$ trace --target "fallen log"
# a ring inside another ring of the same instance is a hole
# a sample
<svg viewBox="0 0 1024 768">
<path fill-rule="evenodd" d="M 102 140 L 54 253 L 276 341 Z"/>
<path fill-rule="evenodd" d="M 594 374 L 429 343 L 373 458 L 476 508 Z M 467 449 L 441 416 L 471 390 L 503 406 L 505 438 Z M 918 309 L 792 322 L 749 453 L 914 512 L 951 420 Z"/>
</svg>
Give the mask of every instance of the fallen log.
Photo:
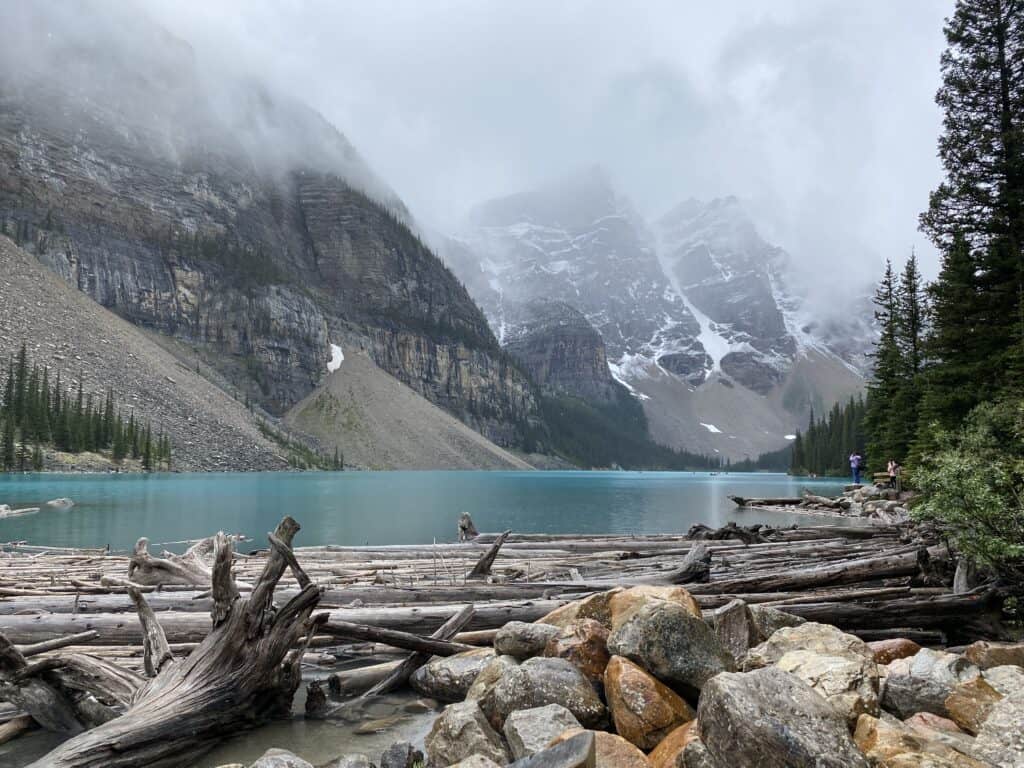
<svg viewBox="0 0 1024 768">
<path fill-rule="evenodd" d="M 139 617 L 146 635 L 146 668 L 155 674 L 141 689 L 125 714 L 65 742 L 32 765 L 36 768 L 166 768 L 191 763 L 223 737 L 289 711 L 293 695 L 300 681 L 300 665 L 303 649 L 292 649 L 299 636 L 311 636 L 317 622 L 310 617 L 320 598 L 320 588 L 310 584 L 278 610 L 273 607 L 273 591 L 287 568 L 297 568 L 273 545 L 249 598 L 241 598 L 231 574 L 232 548 L 227 538 L 219 533 L 214 542 L 212 631 L 185 660 L 170 659 L 166 636 L 150 611 L 140 610 Z M 284 517 L 272 536 L 289 548 L 299 526 L 290 517 Z M 145 606 L 145 598 L 139 592 L 134 595 L 140 606 Z"/>
<path fill-rule="evenodd" d="M 686 555 L 680 567 L 662 577 L 666 582 L 674 584 L 686 584 L 700 582 L 707 582 L 710 578 L 712 554 L 707 545 L 699 541 Z"/>
<path fill-rule="evenodd" d="M 0 745 L 8 742 L 16 738 L 25 732 L 36 727 L 36 722 L 32 716 L 27 714 L 23 714 L 15 717 L 0 726 Z"/>
<path fill-rule="evenodd" d="M 410 633 L 339 621 L 322 623 L 317 631 L 321 633 L 350 639 L 377 642 L 398 648 L 440 656 L 448 656 L 474 649 L 476 647 L 433 637 L 424 637 Z"/>
<path fill-rule="evenodd" d="M 757 498 L 749 498 L 733 495 L 728 496 L 739 508 L 770 506 L 797 506 L 801 503 L 802 499 L 798 497 Z"/>
<path fill-rule="evenodd" d="M 382 663 L 362 666 L 332 674 L 328 678 L 328 685 L 331 697 L 339 699 L 360 695 L 385 679 L 400 665 L 403 661 L 392 661 Z"/>
<path fill-rule="evenodd" d="M 148 538 L 142 537 L 136 543 L 133 554 L 129 562 L 127 576 L 128 581 L 142 586 L 175 585 L 209 586 L 211 577 L 210 569 L 202 561 L 197 549 L 202 546 L 205 551 L 205 546 L 202 542 L 191 547 L 181 557 L 170 552 L 167 557 L 157 558 L 148 552 Z"/>
<path fill-rule="evenodd" d="M 26 658 L 74 645 L 83 644 L 95 639 L 98 637 L 98 633 L 92 630 L 87 631 L 58 638 L 51 640 L 24 646 L 18 648 L 22 656 Z"/>
<path fill-rule="evenodd" d="M 746 544 L 763 543 L 768 541 L 761 533 L 762 526 L 739 526 L 734 522 L 730 522 L 717 529 L 713 529 L 708 526 L 701 524 L 694 525 L 688 530 L 687 537 L 693 541 L 708 540 L 722 540 L 733 539 L 741 541 Z"/>
</svg>

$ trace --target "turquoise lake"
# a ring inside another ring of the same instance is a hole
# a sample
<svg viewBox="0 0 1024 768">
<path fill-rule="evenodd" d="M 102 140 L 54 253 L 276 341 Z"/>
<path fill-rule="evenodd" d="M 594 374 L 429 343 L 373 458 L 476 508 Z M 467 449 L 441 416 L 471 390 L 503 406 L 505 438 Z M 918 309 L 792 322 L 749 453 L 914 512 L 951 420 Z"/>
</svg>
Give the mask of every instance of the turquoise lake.
<svg viewBox="0 0 1024 768">
<path fill-rule="evenodd" d="M 683 533 L 696 522 L 718 527 L 727 521 L 813 524 L 829 523 L 829 518 L 784 514 L 738 512 L 727 496 L 796 496 L 807 486 L 819 493 L 838 493 L 844 481 L 794 478 L 779 474 L 724 474 L 664 472 L 423 472 L 356 472 L 112 475 L 0 475 L 0 503 L 16 508 L 42 506 L 40 513 L 0 520 L 0 542 L 19 541 L 56 546 L 105 546 L 128 550 L 141 535 L 158 544 L 198 538 L 216 532 L 244 533 L 260 542 L 285 513 L 293 516 L 302 526 L 296 545 L 335 544 L 346 545 L 427 543 L 454 539 L 458 514 L 469 511 L 481 532 L 509 529 L 524 533 Z M 46 500 L 67 496 L 77 503 L 71 510 L 45 508 Z"/>
</svg>

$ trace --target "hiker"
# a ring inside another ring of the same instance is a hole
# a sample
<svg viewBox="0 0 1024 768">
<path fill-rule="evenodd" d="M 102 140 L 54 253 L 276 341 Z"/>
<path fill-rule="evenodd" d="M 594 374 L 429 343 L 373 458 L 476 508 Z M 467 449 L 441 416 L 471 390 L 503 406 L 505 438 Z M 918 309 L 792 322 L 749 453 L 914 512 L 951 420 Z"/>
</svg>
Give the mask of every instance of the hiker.
<svg viewBox="0 0 1024 768">
<path fill-rule="evenodd" d="M 853 483 L 858 486 L 861 482 L 862 457 L 858 452 L 854 451 L 849 458 L 851 470 L 853 478 Z"/>
<path fill-rule="evenodd" d="M 895 459 L 890 459 L 887 466 L 887 470 L 889 479 L 889 487 L 895 489 L 896 487 L 896 481 L 898 469 L 898 464 Z"/>
</svg>

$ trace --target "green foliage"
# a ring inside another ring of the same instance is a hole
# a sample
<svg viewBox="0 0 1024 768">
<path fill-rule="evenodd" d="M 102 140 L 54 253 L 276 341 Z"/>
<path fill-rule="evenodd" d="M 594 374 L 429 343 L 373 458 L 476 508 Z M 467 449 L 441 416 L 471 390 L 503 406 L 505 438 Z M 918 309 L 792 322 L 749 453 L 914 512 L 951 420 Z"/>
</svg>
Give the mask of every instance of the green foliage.
<svg viewBox="0 0 1024 768">
<path fill-rule="evenodd" d="M 277 444 L 287 453 L 288 465 L 295 469 L 340 470 L 344 469 L 344 457 L 336 446 L 333 456 L 325 456 L 296 439 L 281 431 L 275 429 L 266 422 L 261 420 L 257 425 L 263 435 Z"/>
<path fill-rule="evenodd" d="M 936 453 L 924 458 L 915 471 L 915 482 L 924 494 L 924 501 L 913 509 L 914 518 L 935 522 L 945 530 L 959 552 L 1019 585 L 1024 585 L 1024 401 L 1012 400 L 996 404 L 986 403 L 974 408 L 959 431 L 938 433 Z"/>
<path fill-rule="evenodd" d="M 849 455 L 855 451 L 863 454 L 865 449 L 865 437 L 864 424 L 867 408 L 863 398 L 851 399 L 844 405 L 836 403 L 827 416 L 819 420 L 811 413 L 807 430 L 798 433 L 790 448 L 791 454 L 790 473 L 798 475 L 818 475 L 841 476 L 849 473 Z"/>
<path fill-rule="evenodd" d="M 598 403 L 570 396 L 543 396 L 540 400 L 542 415 L 550 430 L 549 440 L 554 451 L 579 466 L 588 467 L 608 467 L 617 466 L 629 469 L 656 469 L 673 470 L 718 469 L 724 466 L 721 459 L 677 451 L 654 443 L 649 436 L 646 417 L 640 404 L 624 387 L 618 387 L 615 401 L 608 403 Z"/>
<path fill-rule="evenodd" d="M 753 472 L 758 471 L 787 472 L 791 471 L 794 445 L 790 444 L 779 449 L 761 454 L 754 460 L 749 459 L 738 462 L 734 462 L 728 465 L 729 471 L 738 472 Z"/>
</svg>

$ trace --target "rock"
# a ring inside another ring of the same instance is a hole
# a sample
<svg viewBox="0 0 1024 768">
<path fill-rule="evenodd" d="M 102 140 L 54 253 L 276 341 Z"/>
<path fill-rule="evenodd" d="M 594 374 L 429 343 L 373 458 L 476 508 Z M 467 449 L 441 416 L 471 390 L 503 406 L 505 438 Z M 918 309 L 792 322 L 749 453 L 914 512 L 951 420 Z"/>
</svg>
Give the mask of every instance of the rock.
<svg viewBox="0 0 1024 768">
<path fill-rule="evenodd" d="M 921 728 L 931 730 L 943 731 L 951 733 L 963 733 L 962 729 L 953 720 L 930 713 L 920 712 L 906 719 L 905 724 L 912 728 Z"/>
<path fill-rule="evenodd" d="M 983 670 L 995 667 L 1009 665 L 1024 667 L 1024 643 L 999 643 L 984 641 L 977 641 L 966 648 L 963 655 L 973 664 Z"/>
<path fill-rule="evenodd" d="M 863 753 L 881 768 L 892 766 L 945 768 L 955 766 L 962 768 L 984 768 L 984 764 L 946 744 L 928 738 L 898 721 L 887 721 L 864 714 L 859 720 L 854 735 L 854 740 Z"/>
<path fill-rule="evenodd" d="M 670 732 L 648 755 L 648 760 L 652 768 L 676 768 L 681 765 L 687 765 L 682 760 L 686 746 L 695 740 L 699 740 L 699 733 L 696 720 L 691 720 Z"/>
<path fill-rule="evenodd" d="M 676 586 L 662 586 L 640 585 L 618 591 L 611 596 L 609 605 L 610 619 L 610 627 L 613 631 L 619 628 L 642 608 L 648 605 L 663 603 L 674 603 L 681 606 L 694 616 L 700 618 L 702 613 L 698 603 L 686 589 Z"/>
<path fill-rule="evenodd" d="M 792 651 L 809 651 L 826 656 L 849 656 L 873 662 L 873 653 L 866 643 L 854 636 L 843 632 L 834 626 L 812 622 L 808 622 L 798 626 L 780 628 L 764 642 L 749 651 L 743 662 L 743 668 L 748 671 L 774 664 L 786 654 Z"/>
<path fill-rule="evenodd" d="M 250 766 L 250 768 L 314 768 L 311 764 L 289 751 L 275 748 L 269 749 Z"/>
<path fill-rule="evenodd" d="M 1004 697 L 980 676 L 971 680 L 957 685 L 945 700 L 945 707 L 951 719 L 961 728 L 971 734 L 977 734 L 988 717 L 994 705 Z"/>
<path fill-rule="evenodd" d="M 879 641 L 869 642 L 867 646 L 871 649 L 876 664 L 888 664 L 895 660 L 914 656 L 922 647 L 911 640 L 903 638 L 895 638 Z"/>
<path fill-rule="evenodd" d="M 733 658 L 721 645 L 711 629 L 705 622 L 677 603 L 665 602 L 645 606 L 610 635 L 608 642 L 609 652 L 631 660 L 665 683 L 699 691 L 709 679 L 720 672 L 736 669 Z"/>
<path fill-rule="evenodd" d="M 355 754 L 342 757 L 330 764 L 325 768 L 376 768 L 375 764 L 364 754 Z"/>
<path fill-rule="evenodd" d="M 501 764 L 495 762 L 489 758 L 481 755 L 471 755 L 448 768 L 501 768 Z"/>
<path fill-rule="evenodd" d="M 846 717 L 851 730 L 856 726 L 858 717 L 862 714 L 879 715 L 879 675 L 876 663 L 859 656 L 828 656 L 808 651 L 792 651 L 785 654 L 776 664 L 778 668 L 796 675 L 810 685 Z"/>
<path fill-rule="evenodd" d="M 592 618 L 611 629 L 611 620 L 610 601 L 614 596 L 623 591 L 620 587 L 612 590 L 595 594 L 581 600 L 571 602 L 554 610 L 536 622 L 556 626 L 562 629 L 578 619 Z"/>
<path fill-rule="evenodd" d="M 981 674 L 985 680 L 996 690 L 1003 695 L 1007 696 L 1019 690 L 1024 690 L 1024 668 L 1011 665 L 990 667 Z"/>
<path fill-rule="evenodd" d="M 519 662 L 511 656 L 496 656 L 479 673 L 464 697 L 468 700 L 478 700 L 482 698 L 493 688 L 508 669 L 518 666 Z"/>
<path fill-rule="evenodd" d="M 645 755 L 635 746 L 620 736 L 602 731 L 592 731 L 595 739 L 596 768 L 651 768 Z M 559 736 L 552 742 L 552 746 L 577 736 L 585 731 L 578 729 L 572 729 Z"/>
<path fill-rule="evenodd" d="M 897 660 L 889 664 L 881 702 L 884 709 L 904 719 L 918 712 L 928 712 L 942 716 L 948 715 L 945 705 L 946 699 L 957 685 L 977 677 L 980 673 L 978 668 L 960 656 L 925 648 L 912 657 Z"/>
<path fill-rule="evenodd" d="M 632 662 L 620 656 L 613 656 L 610 661 L 604 675 L 605 696 L 617 733 L 645 752 L 654 749 L 672 731 L 695 718 L 695 713 L 689 705 L 673 691 Z"/>
<path fill-rule="evenodd" d="M 569 710 L 559 704 L 552 704 L 541 707 L 514 711 L 507 717 L 503 730 L 506 739 L 514 759 L 521 759 L 542 751 L 557 737 L 569 729 L 580 729 L 581 725 Z"/>
<path fill-rule="evenodd" d="M 379 733 L 389 729 L 405 721 L 406 718 L 399 714 L 392 715 L 368 720 L 362 723 L 355 729 L 354 734 L 361 735 Z"/>
<path fill-rule="evenodd" d="M 421 695 L 447 702 L 463 701 L 469 689 L 479 674 L 495 657 L 495 651 L 486 647 L 446 657 L 435 657 L 415 671 L 410 679 L 410 686 Z"/>
<path fill-rule="evenodd" d="M 609 633 L 606 627 L 595 619 L 578 619 L 565 627 L 546 644 L 543 656 L 565 659 L 578 668 L 591 682 L 600 683 L 609 659 L 607 644 Z"/>
<path fill-rule="evenodd" d="M 596 740 L 592 731 L 583 731 L 579 734 L 526 758 L 517 761 L 508 768 L 596 768 Z"/>
<path fill-rule="evenodd" d="M 682 762 L 676 764 L 676 768 L 719 768 L 704 744 L 700 739 L 695 739 L 686 745 L 683 751 Z"/>
<path fill-rule="evenodd" d="M 772 607 L 755 604 L 749 604 L 748 608 L 753 625 L 754 635 L 751 640 L 752 643 L 762 643 L 771 637 L 777 630 L 788 627 L 793 628 L 808 622 L 804 619 Z"/>
<path fill-rule="evenodd" d="M 755 766 L 759 768 L 868 768 L 868 763 L 850 737 L 845 717 L 801 679 L 776 667 L 768 667 L 747 673 L 724 673 L 710 679 L 702 690 L 698 710 L 702 742 L 714 760 L 724 766 Z"/>
<path fill-rule="evenodd" d="M 380 762 L 380 768 L 414 768 L 414 766 L 421 765 L 423 761 L 423 753 L 413 747 L 413 745 L 407 742 L 401 742 L 390 745 L 383 753 Z"/>
<path fill-rule="evenodd" d="M 544 623 L 530 623 L 514 621 L 506 624 L 497 631 L 494 640 L 494 651 L 500 655 L 508 655 L 520 660 L 524 660 L 542 653 L 549 641 L 558 636 L 560 628 Z"/>
<path fill-rule="evenodd" d="M 743 659 L 751 645 L 751 638 L 757 634 L 745 602 L 737 599 L 731 601 L 721 608 L 705 613 L 704 619 L 712 628 L 721 645 L 732 654 L 733 658 L 737 660 Z M 755 644 L 761 640 L 754 639 Z"/>
<path fill-rule="evenodd" d="M 494 728 L 502 728 L 508 716 L 516 710 L 529 709 L 558 703 L 569 710 L 584 727 L 602 727 L 607 721 L 607 714 L 604 706 L 593 687 L 578 669 L 564 659 L 535 657 L 517 666 L 507 669 L 497 683 L 480 700 L 480 705 Z"/>
<path fill-rule="evenodd" d="M 474 755 L 483 755 L 502 765 L 510 762 L 510 757 L 502 738 L 492 727 L 475 701 L 467 701 L 449 705 L 435 721 L 425 741 L 426 750 L 431 763 L 440 766 L 447 766 Z"/>
<path fill-rule="evenodd" d="M 993 706 L 975 741 L 976 752 L 978 756 L 988 760 L 1000 768 L 1019 768 L 1024 765 L 1024 690 L 1018 690 L 1002 699 Z"/>
</svg>

